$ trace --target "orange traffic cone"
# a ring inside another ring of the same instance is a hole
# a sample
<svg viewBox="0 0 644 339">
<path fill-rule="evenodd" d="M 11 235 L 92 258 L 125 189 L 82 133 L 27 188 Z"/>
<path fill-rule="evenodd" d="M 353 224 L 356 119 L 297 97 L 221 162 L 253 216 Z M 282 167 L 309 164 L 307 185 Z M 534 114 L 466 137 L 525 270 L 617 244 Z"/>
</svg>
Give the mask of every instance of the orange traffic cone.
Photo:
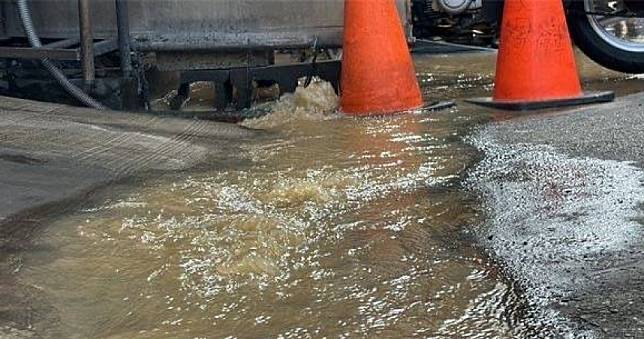
<svg viewBox="0 0 644 339">
<path fill-rule="evenodd" d="M 479 98 L 466 101 L 490 107 L 513 110 L 528 110 L 613 101 L 615 96 L 613 92 L 584 93 L 581 88 L 572 46 L 565 18 L 562 0 L 506 0 L 502 26 L 500 47 L 497 62 L 497 71 L 493 98 Z"/>
<path fill-rule="evenodd" d="M 394 0 L 345 0 L 345 25 L 341 85 L 341 111 L 348 114 L 364 116 L 369 115 L 383 115 L 418 108 L 424 105 L 414 67 L 396 5 Z"/>
</svg>

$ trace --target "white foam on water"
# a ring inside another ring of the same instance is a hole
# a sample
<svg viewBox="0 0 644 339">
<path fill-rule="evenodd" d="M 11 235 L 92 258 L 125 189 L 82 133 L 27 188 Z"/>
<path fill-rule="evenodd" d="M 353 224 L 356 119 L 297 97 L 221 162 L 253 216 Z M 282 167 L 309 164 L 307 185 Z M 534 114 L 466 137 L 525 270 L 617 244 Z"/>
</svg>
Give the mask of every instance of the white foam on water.
<svg viewBox="0 0 644 339">
<path fill-rule="evenodd" d="M 271 113 L 260 118 L 247 120 L 241 123 L 243 126 L 257 129 L 269 129 L 299 121 L 319 121 L 335 118 L 334 114 L 337 109 L 339 99 L 332 86 L 329 82 L 317 80 L 311 83 L 308 87 L 298 86 L 295 93 L 286 93 L 276 102 L 268 104 L 269 109 Z"/>
</svg>

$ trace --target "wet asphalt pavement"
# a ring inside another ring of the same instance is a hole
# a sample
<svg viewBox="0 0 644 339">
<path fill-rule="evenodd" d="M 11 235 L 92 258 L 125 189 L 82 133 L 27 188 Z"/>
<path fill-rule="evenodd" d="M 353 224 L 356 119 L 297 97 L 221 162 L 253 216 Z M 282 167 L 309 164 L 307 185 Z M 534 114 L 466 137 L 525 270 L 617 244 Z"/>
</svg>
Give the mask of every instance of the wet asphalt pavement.
<svg viewBox="0 0 644 339">
<path fill-rule="evenodd" d="M 529 143 L 550 145 L 571 155 L 584 157 L 588 156 L 601 159 L 636 162 L 639 167 L 644 166 L 644 147 L 640 147 L 644 141 L 644 93 L 639 93 L 616 99 L 615 103 L 593 106 L 587 106 L 557 113 L 527 116 L 504 123 L 493 125 L 493 135 L 501 142 L 507 144 Z"/>
<path fill-rule="evenodd" d="M 476 230 L 477 238 L 489 254 L 500 262 L 509 276 L 513 277 L 530 301 L 542 309 L 541 317 L 563 324 L 561 336 L 620 338 L 644 338 L 644 232 L 642 219 L 644 148 L 644 94 L 640 93 L 620 98 L 614 103 L 585 107 L 553 113 L 542 113 L 495 122 L 483 127 L 470 138 L 471 142 L 486 153 L 486 157 L 471 174 L 466 184 L 478 193 L 485 202 L 486 223 Z"/>
</svg>

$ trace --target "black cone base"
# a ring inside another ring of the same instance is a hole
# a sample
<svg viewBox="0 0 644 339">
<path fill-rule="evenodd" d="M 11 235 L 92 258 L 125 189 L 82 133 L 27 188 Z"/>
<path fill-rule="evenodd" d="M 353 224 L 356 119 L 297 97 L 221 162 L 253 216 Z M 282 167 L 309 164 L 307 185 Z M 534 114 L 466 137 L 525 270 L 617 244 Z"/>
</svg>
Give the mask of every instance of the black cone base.
<svg viewBox="0 0 644 339">
<path fill-rule="evenodd" d="M 601 92 L 584 92 L 584 95 L 574 98 L 527 102 L 511 101 L 494 101 L 493 98 L 475 98 L 465 100 L 466 102 L 486 107 L 516 111 L 524 111 L 573 106 L 601 103 L 614 101 L 616 95 L 611 91 L 603 91 Z"/>
<path fill-rule="evenodd" d="M 435 111 L 442 110 L 454 107 L 457 105 L 454 101 L 437 101 L 439 102 L 435 102 L 427 103 L 423 106 L 420 109 L 424 111 Z"/>
</svg>

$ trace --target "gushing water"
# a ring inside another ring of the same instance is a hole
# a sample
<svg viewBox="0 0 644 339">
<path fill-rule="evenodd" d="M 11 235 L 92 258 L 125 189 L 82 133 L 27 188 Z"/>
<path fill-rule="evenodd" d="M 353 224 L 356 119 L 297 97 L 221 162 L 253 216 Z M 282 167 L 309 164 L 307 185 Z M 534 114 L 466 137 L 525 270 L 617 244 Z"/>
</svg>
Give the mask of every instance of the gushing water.
<svg viewBox="0 0 644 339">
<path fill-rule="evenodd" d="M 241 124 L 247 127 L 263 129 L 268 129 L 303 120 L 314 121 L 324 120 L 335 117 L 338 101 L 338 97 L 330 83 L 318 80 L 313 82 L 307 87 L 298 87 L 294 93 L 288 93 L 281 97 L 278 102 L 269 104 L 271 114 L 265 116 L 257 119 L 247 120 Z"/>
</svg>

